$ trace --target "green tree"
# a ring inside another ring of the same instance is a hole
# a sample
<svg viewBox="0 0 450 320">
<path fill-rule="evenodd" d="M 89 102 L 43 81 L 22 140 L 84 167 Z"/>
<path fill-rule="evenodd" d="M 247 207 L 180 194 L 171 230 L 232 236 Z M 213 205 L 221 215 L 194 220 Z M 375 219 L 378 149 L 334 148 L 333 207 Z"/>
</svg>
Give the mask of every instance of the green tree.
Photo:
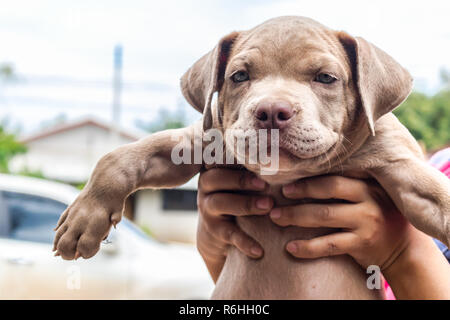
<svg viewBox="0 0 450 320">
<path fill-rule="evenodd" d="M 5 173 L 9 172 L 8 166 L 9 160 L 13 157 L 18 154 L 25 153 L 27 150 L 24 145 L 17 141 L 15 135 L 5 132 L 4 125 L 0 125 L 0 172 Z"/>
<path fill-rule="evenodd" d="M 3 63 L 1 64 L 0 65 L 0 79 L 5 81 L 9 81 L 15 78 L 15 76 L 14 67 L 9 63 Z"/>
<path fill-rule="evenodd" d="M 423 142 L 427 149 L 433 150 L 444 147 L 450 143 L 450 89 L 446 88 L 431 97 L 419 92 L 413 92 L 403 104 L 393 112 L 398 118 L 409 130 L 416 139 Z"/>
<path fill-rule="evenodd" d="M 0 172 L 5 173 L 9 172 L 8 164 L 11 158 L 18 154 L 26 152 L 26 147 L 17 140 L 15 135 L 7 132 L 6 129 L 7 125 L 7 121 L 3 120 L 0 124 Z M 15 74 L 14 69 L 12 65 L 8 63 L 0 64 L 0 81 L 5 82 L 15 79 Z"/>
</svg>

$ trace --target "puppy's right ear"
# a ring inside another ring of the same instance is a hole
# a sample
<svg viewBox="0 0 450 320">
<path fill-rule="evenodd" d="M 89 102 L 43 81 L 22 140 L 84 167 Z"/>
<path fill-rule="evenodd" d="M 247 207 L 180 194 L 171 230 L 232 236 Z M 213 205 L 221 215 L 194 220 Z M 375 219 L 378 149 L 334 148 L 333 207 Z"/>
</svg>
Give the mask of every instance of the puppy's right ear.
<svg viewBox="0 0 450 320">
<path fill-rule="evenodd" d="M 226 67 L 233 43 L 240 33 L 233 32 L 222 38 L 214 49 L 201 58 L 185 73 L 181 79 L 181 86 L 182 92 L 187 101 L 196 109 L 203 113 L 203 129 L 206 130 L 212 128 L 214 118 L 221 122 L 221 115 L 218 105 L 213 112 L 211 106 L 211 102 L 214 92 L 219 92 L 223 84 L 225 71 Z"/>
</svg>

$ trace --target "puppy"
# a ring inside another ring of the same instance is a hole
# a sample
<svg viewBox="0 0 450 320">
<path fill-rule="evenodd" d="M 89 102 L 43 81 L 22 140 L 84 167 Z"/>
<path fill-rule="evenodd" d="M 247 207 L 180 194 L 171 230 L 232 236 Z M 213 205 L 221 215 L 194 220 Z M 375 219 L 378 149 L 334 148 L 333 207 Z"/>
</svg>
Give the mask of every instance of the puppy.
<svg viewBox="0 0 450 320">
<path fill-rule="evenodd" d="M 355 177 L 375 179 L 387 192 L 400 211 L 414 226 L 449 245 L 450 236 L 450 182 L 445 176 L 425 163 L 420 148 L 408 131 L 390 112 L 405 100 L 412 88 L 412 78 L 408 72 L 383 51 L 365 40 L 332 30 L 310 19 L 301 17 L 282 17 L 270 20 L 248 31 L 234 32 L 222 38 L 214 49 L 195 63 L 181 79 L 182 92 L 190 104 L 203 113 L 203 121 L 186 128 L 159 132 L 137 142 L 119 148 L 103 157 L 97 165 L 88 183 L 77 199 L 62 215 L 57 225 L 54 248 L 64 259 L 90 258 L 95 255 L 111 227 L 120 221 L 125 198 L 137 189 L 174 187 L 185 183 L 206 165 L 188 156 L 183 163 L 173 163 L 173 149 L 180 146 L 185 150 L 195 150 L 195 141 L 202 140 L 202 133 L 214 127 L 222 132 L 229 130 L 278 129 L 279 162 L 275 171 L 265 174 L 266 167 L 260 163 L 251 163 L 245 155 L 244 167 L 258 175 L 271 186 L 267 193 L 274 197 L 276 205 L 289 204 L 280 194 L 281 185 L 306 177 L 331 173 Z M 373 299 L 382 298 L 382 292 L 367 290 L 365 272 L 348 256 L 339 256 L 307 261 L 294 261 L 283 251 L 286 240 L 307 239 L 331 231 L 321 228 L 281 228 L 271 223 L 268 217 L 243 217 L 237 219 L 238 224 L 265 247 L 265 257 L 259 260 L 251 260 L 231 248 L 212 298 L 259 299 L 339 298 Z M 228 146 L 229 140 L 225 139 L 225 148 L 236 158 L 242 158 L 237 149 Z M 217 101 L 211 101 L 217 91 Z"/>
</svg>

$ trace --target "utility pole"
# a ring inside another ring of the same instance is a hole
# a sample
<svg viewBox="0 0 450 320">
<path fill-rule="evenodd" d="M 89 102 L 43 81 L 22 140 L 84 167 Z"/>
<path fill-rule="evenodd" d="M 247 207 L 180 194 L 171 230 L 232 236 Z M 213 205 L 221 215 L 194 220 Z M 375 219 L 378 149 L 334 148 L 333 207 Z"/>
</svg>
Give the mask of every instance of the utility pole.
<svg viewBox="0 0 450 320">
<path fill-rule="evenodd" d="M 122 87 L 122 46 L 119 44 L 114 47 L 114 63 L 113 86 L 113 90 L 112 113 L 112 121 L 111 142 L 113 146 L 117 146 L 119 142 L 120 119 L 121 111 L 121 102 L 120 102 Z"/>
</svg>

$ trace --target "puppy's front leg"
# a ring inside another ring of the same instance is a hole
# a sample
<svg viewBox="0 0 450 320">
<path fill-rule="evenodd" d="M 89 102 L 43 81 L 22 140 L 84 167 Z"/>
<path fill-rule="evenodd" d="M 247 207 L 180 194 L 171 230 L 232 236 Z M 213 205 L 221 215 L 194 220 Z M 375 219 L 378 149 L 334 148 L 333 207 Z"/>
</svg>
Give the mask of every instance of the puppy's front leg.
<svg viewBox="0 0 450 320">
<path fill-rule="evenodd" d="M 398 208 L 402 213 L 415 227 L 428 234 L 440 240 L 448 246 L 450 243 L 450 180 L 443 174 L 419 159 L 412 158 L 405 160 L 399 160 L 395 162 L 391 162 L 388 166 L 370 170 L 372 174 L 376 179 L 388 193 Z"/>
<path fill-rule="evenodd" d="M 121 219 L 125 199 L 133 192 L 141 188 L 155 188 L 174 187 L 185 183 L 200 170 L 202 164 L 175 164 L 171 159 L 172 150 L 176 145 L 183 144 L 183 150 L 193 150 L 193 144 L 201 133 L 200 123 L 187 128 L 159 132 L 137 142 L 120 147 L 104 156 L 98 163 L 86 186 L 77 198 L 62 215 L 56 228 L 57 232 L 54 241 L 54 250 L 65 259 L 89 258 L 96 254 L 100 247 L 101 241 L 108 235 L 111 225 L 116 225 Z"/>
</svg>

